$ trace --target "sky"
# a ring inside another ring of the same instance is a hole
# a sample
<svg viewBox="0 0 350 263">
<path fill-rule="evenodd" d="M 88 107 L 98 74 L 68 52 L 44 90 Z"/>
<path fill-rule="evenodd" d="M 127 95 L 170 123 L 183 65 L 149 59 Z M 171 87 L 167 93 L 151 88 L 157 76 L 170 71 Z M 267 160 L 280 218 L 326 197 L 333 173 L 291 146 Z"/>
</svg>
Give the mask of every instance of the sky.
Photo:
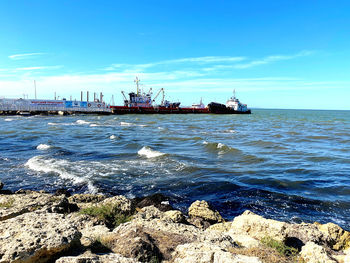
<svg viewBox="0 0 350 263">
<path fill-rule="evenodd" d="M 37 88 L 37 97 L 41 99 L 53 99 L 55 91 L 58 96 L 80 100 L 80 92 L 103 92 L 107 103 L 112 102 L 112 95 L 116 104 L 123 104 L 122 90 L 129 92 L 135 90 L 134 80 L 137 75 L 145 92 L 152 88 L 154 96 L 160 88 L 164 88 L 166 98 L 173 101 L 181 101 L 182 105 L 198 103 L 202 97 L 205 105 L 213 101 L 225 103 L 235 89 L 238 98 L 252 108 L 321 109 L 350 110 L 350 1 L 296 0 L 285 1 L 265 0 L 236 1 L 154 0 L 135 1 L 45 0 L 0 0 L 0 98 L 35 97 L 34 80 Z"/>
</svg>

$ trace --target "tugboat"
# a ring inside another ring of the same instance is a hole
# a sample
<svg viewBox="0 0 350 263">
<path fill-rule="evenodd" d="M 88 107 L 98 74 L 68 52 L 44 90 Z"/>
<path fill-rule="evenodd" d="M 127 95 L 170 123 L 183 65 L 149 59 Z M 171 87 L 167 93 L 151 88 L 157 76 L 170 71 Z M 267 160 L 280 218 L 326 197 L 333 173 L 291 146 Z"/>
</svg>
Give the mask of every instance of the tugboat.
<svg viewBox="0 0 350 263">
<path fill-rule="evenodd" d="M 235 89 L 233 95 L 226 103 L 226 105 L 214 102 L 211 102 L 208 106 L 209 110 L 211 113 L 220 114 L 251 114 L 251 110 L 247 108 L 247 105 L 240 102 L 238 98 L 236 98 Z"/>
</svg>

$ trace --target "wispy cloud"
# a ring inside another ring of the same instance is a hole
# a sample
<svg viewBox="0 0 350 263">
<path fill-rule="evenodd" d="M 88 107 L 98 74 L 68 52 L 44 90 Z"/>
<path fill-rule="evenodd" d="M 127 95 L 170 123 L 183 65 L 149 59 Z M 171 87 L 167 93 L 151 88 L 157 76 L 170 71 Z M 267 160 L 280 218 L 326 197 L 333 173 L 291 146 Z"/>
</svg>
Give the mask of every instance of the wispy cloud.
<svg viewBox="0 0 350 263">
<path fill-rule="evenodd" d="M 41 70 L 58 69 L 63 68 L 63 66 L 61 65 L 57 65 L 55 66 L 40 66 L 26 67 L 16 68 L 15 71 L 28 71 Z"/>
<path fill-rule="evenodd" d="M 148 70 L 152 71 L 158 66 L 172 66 L 176 70 L 187 68 L 191 68 L 197 71 L 200 71 L 204 74 L 210 72 L 223 70 L 236 69 L 246 69 L 261 65 L 263 65 L 285 60 L 290 60 L 311 55 L 315 51 L 302 51 L 295 54 L 289 55 L 272 55 L 259 59 L 253 59 L 248 57 L 242 56 L 212 56 L 196 57 L 173 59 L 141 64 L 113 64 L 110 66 L 103 69 L 109 71 L 115 71 L 124 72 L 137 71 L 142 72 Z"/>
<path fill-rule="evenodd" d="M 300 57 L 308 56 L 314 53 L 313 51 L 302 51 L 293 55 L 278 55 L 268 56 L 264 58 L 256 60 L 253 60 L 247 63 L 233 65 L 233 68 L 240 69 L 244 69 L 253 67 L 261 65 L 268 64 L 274 62 L 285 60 L 289 60 L 294 59 Z"/>
<path fill-rule="evenodd" d="M 246 59 L 245 57 L 240 57 L 220 56 L 206 56 L 202 57 L 195 57 L 175 59 L 155 62 L 142 64 L 114 64 L 104 69 L 109 71 L 123 68 L 136 69 L 142 70 L 147 69 L 158 66 L 165 65 L 200 65 L 218 63 L 230 63 L 242 61 Z"/>
<path fill-rule="evenodd" d="M 47 53 L 23 53 L 21 54 L 16 54 L 8 56 L 10 59 L 15 60 L 19 60 L 26 59 L 34 57 L 39 56 L 46 54 Z"/>
</svg>

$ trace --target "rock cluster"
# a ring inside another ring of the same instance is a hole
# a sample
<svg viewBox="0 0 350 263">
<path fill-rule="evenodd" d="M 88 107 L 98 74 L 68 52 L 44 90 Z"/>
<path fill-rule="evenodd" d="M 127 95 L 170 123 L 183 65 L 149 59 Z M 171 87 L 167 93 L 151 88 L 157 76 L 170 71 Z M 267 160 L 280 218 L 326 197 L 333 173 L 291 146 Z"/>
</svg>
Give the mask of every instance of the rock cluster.
<svg viewBox="0 0 350 263">
<path fill-rule="evenodd" d="M 19 191 L 13 194 L 0 194 L 0 263 L 21 262 L 91 263 L 119 262 L 124 263 L 147 262 L 187 263 L 238 262 L 298 262 L 350 262 L 350 233 L 332 223 L 324 224 L 292 224 L 264 218 L 247 210 L 228 223 L 206 201 L 196 201 L 188 208 L 188 216 L 172 208 L 164 196 L 158 195 L 130 200 L 122 196 L 109 197 L 101 195 L 81 194 L 70 196 L 64 191 L 59 191 L 54 195 L 42 192 L 26 191 Z M 278 259 L 268 259 L 258 253 L 270 246 L 271 251 L 278 245 L 288 251 Z M 265 239 L 272 240 L 272 245 L 266 243 Z M 104 217 L 108 217 L 108 225 Z"/>
</svg>

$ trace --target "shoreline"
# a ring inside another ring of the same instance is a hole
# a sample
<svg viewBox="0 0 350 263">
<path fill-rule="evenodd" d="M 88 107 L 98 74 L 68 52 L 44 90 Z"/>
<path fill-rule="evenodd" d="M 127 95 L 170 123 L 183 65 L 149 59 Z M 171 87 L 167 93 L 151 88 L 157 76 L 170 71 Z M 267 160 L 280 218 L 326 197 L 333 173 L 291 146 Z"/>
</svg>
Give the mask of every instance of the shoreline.
<svg viewBox="0 0 350 263">
<path fill-rule="evenodd" d="M 120 195 L 109 197 L 105 195 L 83 194 L 70 195 L 68 191 L 61 189 L 52 194 L 42 191 L 20 190 L 13 193 L 2 189 L 4 185 L 0 181 L 0 262 L 55 262 L 59 263 L 84 262 L 243 262 L 350 262 L 350 233 L 333 223 L 321 224 L 316 222 L 312 224 L 307 223 L 295 224 L 264 218 L 248 210 L 230 221 L 226 220 L 204 200 L 194 202 L 188 208 L 186 214 L 174 209 L 165 195 L 158 194 L 130 199 Z"/>
</svg>

